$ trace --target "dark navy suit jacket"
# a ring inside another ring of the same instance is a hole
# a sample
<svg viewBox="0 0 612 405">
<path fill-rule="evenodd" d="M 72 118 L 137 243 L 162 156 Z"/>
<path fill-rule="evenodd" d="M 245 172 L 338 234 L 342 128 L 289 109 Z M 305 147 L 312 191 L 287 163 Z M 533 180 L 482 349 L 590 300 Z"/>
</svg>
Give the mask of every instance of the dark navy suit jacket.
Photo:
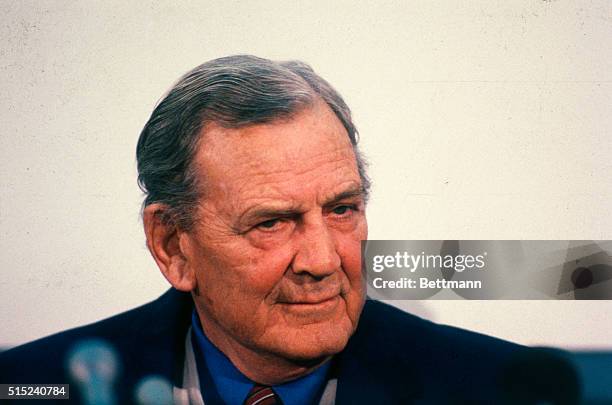
<svg viewBox="0 0 612 405">
<path fill-rule="evenodd" d="M 336 356 L 333 367 L 338 379 L 336 404 L 492 404 L 515 403 L 503 395 L 508 388 L 508 373 L 516 359 L 527 357 L 533 349 L 452 327 L 439 325 L 406 313 L 380 302 L 367 300 L 358 327 L 344 351 Z M 193 305 L 190 295 L 171 289 L 155 301 L 109 319 L 47 337 L 0 354 L 0 383 L 71 383 L 66 366 L 66 355 L 75 343 L 90 338 L 102 339 L 113 345 L 121 360 L 121 370 L 115 390 L 121 403 L 133 403 L 135 384 L 147 375 L 161 375 L 176 385 L 181 386 L 185 349 L 185 337 L 190 324 Z M 71 385 L 71 402 L 79 403 L 79 392 Z"/>
</svg>

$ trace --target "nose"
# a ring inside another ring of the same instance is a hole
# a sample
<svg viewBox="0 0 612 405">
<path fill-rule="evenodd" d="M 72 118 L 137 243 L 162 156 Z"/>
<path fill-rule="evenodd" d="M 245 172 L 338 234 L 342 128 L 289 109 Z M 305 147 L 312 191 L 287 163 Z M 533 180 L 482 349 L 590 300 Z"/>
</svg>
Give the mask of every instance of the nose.
<svg viewBox="0 0 612 405">
<path fill-rule="evenodd" d="M 328 276 L 340 269 L 341 265 L 341 260 L 338 254 L 334 237 L 332 233 L 322 219 L 313 223 L 303 224 L 302 235 L 298 242 L 299 246 L 292 262 L 292 271 L 297 274 L 302 274 L 306 273 L 318 279 Z"/>
</svg>

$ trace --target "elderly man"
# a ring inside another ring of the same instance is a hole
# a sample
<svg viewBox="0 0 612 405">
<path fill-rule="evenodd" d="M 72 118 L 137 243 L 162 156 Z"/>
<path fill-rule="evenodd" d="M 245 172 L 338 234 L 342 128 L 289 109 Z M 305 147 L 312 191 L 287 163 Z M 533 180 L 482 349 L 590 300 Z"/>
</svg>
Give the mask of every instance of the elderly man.
<svg viewBox="0 0 612 405">
<path fill-rule="evenodd" d="M 139 183 L 146 194 L 143 215 L 148 248 L 172 289 L 156 301 L 116 317 L 40 340 L 8 352 L 0 357 L 1 383 L 65 383 L 75 381 L 75 372 L 67 359 L 77 343 L 93 338 L 107 343 L 116 353 L 121 365 L 110 384 L 117 402 L 132 402 L 138 381 L 155 374 L 172 384 L 176 403 L 237 404 L 316 404 L 495 403 L 504 388 L 503 365 L 530 350 L 488 337 L 427 322 L 383 304 L 366 300 L 361 261 L 361 242 L 367 238 L 366 206 L 369 184 L 349 109 L 336 90 L 300 61 L 279 63 L 251 56 L 233 56 L 207 62 L 185 75 L 157 106 L 141 134 L 137 149 Z M 72 400 L 86 400 L 87 390 L 71 390 Z"/>
</svg>

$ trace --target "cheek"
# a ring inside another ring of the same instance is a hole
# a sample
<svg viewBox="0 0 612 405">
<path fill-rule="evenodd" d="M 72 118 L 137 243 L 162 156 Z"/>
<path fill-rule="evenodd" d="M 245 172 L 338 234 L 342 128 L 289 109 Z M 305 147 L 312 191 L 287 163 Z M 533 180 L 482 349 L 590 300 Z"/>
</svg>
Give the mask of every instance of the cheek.
<svg viewBox="0 0 612 405">
<path fill-rule="evenodd" d="M 351 284 L 353 289 L 360 287 L 361 283 L 363 279 L 361 257 L 361 242 L 356 242 L 352 240 L 351 241 L 345 242 L 339 245 L 338 252 L 341 258 L 343 269 Z"/>
<path fill-rule="evenodd" d="M 275 288 L 283 278 L 290 265 L 293 255 L 291 249 L 288 244 L 284 246 L 277 246 L 272 249 L 265 249 L 252 248 L 243 250 L 244 254 L 248 256 L 248 261 L 245 267 L 247 270 L 244 275 L 245 279 L 245 283 L 258 290 L 260 294 L 266 296 L 273 292 Z"/>
<path fill-rule="evenodd" d="M 338 253 L 342 260 L 344 270 L 352 283 L 359 281 L 363 279 L 361 258 L 362 250 L 362 241 L 367 240 L 367 223 L 364 218 L 356 227 L 352 233 L 338 235 L 337 240 L 337 245 Z"/>
<path fill-rule="evenodd" d="M 341 258 L 343 271 L 348 281 L 349 287 L 348 293 L 345 297 L 346 303 L 346 312 L 351 321 L 354 329 L 356 326 L 365 300 L 366 290 L 365 276 L 362 271 L 361 253 L 361 237 L 347 237 L 339 240 L 337 245 L 339 254 Z"/>
<path fill-rule="evenodd" d="M 220 297 L 231 297 L 237 300 L 247 301 L 252 305 L 263 300 L 274 291 L 275 287 L 283 277 L 292 257 L 290 249 L 279 246 L 274 249 L 265 250 L 256 248 L 243 243 L 238 243 L 232 246 L 217 246 L 214 252 L 202 253 L 199 258 L 196 270 L 198 282 L 208 294 Z"/>
</svg>

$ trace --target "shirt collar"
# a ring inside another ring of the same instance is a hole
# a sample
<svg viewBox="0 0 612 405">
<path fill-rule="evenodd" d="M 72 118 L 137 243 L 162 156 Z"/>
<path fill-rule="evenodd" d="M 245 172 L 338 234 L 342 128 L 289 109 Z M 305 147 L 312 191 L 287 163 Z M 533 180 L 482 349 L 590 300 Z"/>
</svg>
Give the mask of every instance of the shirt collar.
<svg viewBox="0 0 612 405">
<path fill-rule="evenodd" d="M 200 356 L 196 355 L 196 362 L 199 368 L 206 367 L 221 399 L 226 403 L 232 405 L 241 405 L 254 384 L 254 383 L 241 373 L 221 351 L 215 347 L 205 335 L 196 311 L 194 310 L 192 316 L 192 326 L 195 338 L 194 343 L 201 350 L 195 350 Z M 330 362 L 326 362 L 324 365 L 307 375 L 285 383 L 271 386 L 285 405 L 305 405 L 314 403 L 322 393 L 326 383 Z M 207 387 L 202 387 L 203 391 Z"/>
</svg>

